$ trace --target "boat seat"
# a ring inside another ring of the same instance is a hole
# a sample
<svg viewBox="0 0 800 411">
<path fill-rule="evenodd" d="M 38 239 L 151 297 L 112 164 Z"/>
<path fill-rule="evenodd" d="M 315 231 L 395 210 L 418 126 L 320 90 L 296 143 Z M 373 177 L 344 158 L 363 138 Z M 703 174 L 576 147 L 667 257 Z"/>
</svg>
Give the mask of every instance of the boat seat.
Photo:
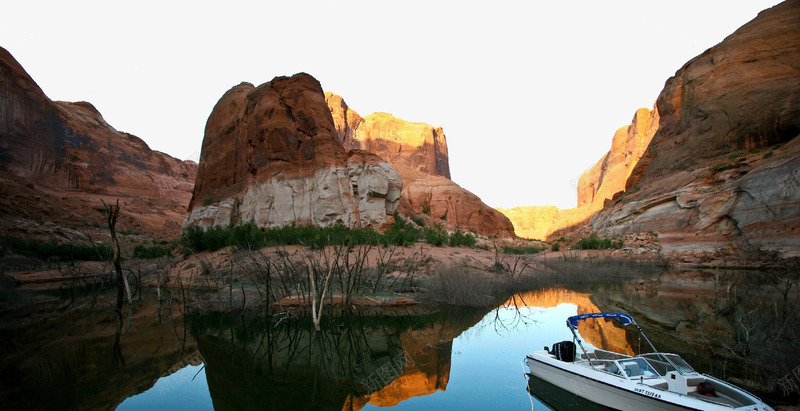
<svg viewBox="0 0 800 411">
<path fill-rule="evenodd" d="M 701 383 L 706 381 L 705 378 L 701 377 L 691 377 L 686 379 L 686 381 L 687 387 L 689 392 L 696 391 L 697 391 L 697 386 Z"/>
</svg>

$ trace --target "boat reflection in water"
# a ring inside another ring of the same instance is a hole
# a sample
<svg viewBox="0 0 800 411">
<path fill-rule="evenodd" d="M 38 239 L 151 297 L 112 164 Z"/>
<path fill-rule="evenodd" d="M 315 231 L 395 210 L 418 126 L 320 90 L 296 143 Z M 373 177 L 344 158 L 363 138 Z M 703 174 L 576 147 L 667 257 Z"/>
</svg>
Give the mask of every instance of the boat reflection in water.
<svg viewBox="0 0 800 411">
<path fill-rule="evenodd" d="M 525 376 L 528 380 L 528 392 L 534 397 L 552 409 L 558 411 L 576 410 L 597 411 L 604 411 L 612 409 L 587 400 L 569 392 L 535 376 L 529 373 Z"/>
</svg>

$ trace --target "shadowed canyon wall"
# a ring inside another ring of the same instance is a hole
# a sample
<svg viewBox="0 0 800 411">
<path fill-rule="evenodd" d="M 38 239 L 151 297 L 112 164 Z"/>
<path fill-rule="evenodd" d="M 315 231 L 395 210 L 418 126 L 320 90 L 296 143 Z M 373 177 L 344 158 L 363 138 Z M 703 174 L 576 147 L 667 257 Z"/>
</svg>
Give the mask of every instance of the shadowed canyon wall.
<svg viewBox="0 0 800 411">
<path fill-rule="evenodd" d="M 112 203 L 118 197 L 123 210 L 118 226 L 120 230 L 133 230 L 158 238 L 172 238 L 178 235 L 197 169 L 196 163 L 181 161 L 151 149 L 138 137 L 115 130 L 89 102 L 52 102 L 9 52 L 0 47 L 0 225 L 5 233 L 17 235 L 35 235 L 51 238 L 74 240 L 86 239 L 85 233 L 97 233 L 90 225 L 104 223 L 100 198 Z"/>
</svg>

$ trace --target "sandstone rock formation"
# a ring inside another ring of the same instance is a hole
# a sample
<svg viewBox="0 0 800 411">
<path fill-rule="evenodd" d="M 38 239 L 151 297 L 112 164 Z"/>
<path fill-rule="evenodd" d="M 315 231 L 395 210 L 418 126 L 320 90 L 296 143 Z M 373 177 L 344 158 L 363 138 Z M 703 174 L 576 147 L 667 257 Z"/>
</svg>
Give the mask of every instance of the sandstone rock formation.
<svg viewBox="0 0 800 411">
<path fill-rule="evenodd" d="M 415 123 L 396 118 L 386 113 L 376 113 L 363 117 L 348 107 L 341 97 L 332 93 L 326 93 L 326 99 L 334 120 L 339 138 L 345 148 L 363 149 L 375 153 L 393 165 L 403 179 L 404 185 L 398 210 L 402 215 L 422 217 L 428 225 L 441 224 L 448 230 L 470 230 L 482 235 L 507 237 L 513 235 L 513 226 L 502 214 L 486 205 L 475 195 L 450 180 L 449 161 L 446 139 L 441 127 L 435 127 L 422 123 Z"/>
<path fill-rule="evenodd" d="M 627 195 L 618 199 L 592 219 L 593 228 L 610 232 L 657 231 L 667 252 L 689 248 L 710 251 L 738 241 L 800 254 L 800 178 L 800 143 L 796 138 L 800 132 L 800 1 L 789 0 L 763 12 L 718 44 L 686 64 L 667 82 L 656 103 L 660 117 L 658 129 L 642 158 L 632 172 L 626 186 Z"/>
<path fill-rule="evenodd" d="M 119 231 L 137 232 L 155 238 L 173 238 L 178 235 L 197 168 L 195 163 L 181 161 L 162 153 L 153 151 L 138 137 L 115 130 L 89 102 L 52 102 L 42 91 L 9 52 L 0 47 L 0 211 L 0 226 L 5 233 L 22 236 L 39 236 L 43 238 L 74 241 L 87 238 L 84 234 L 104 234 L 107 230 L 93 228 L 104 224 L 101 200 L 114 201 L 119 197 L 122 208 L 118 227 Z"/>
<path fill-rule="evenodd" d="M 648 231 L 658 232 L 664 253 L 709 252 L 735 244 L 784 250 L 790 255 L 800 254 L 800 142 L 795 138 L 800 132 L 800 0 L 790 0 L 762 12 L 723 41 L 687 63 L 666 84 L 651 112 L 639 111 L 627 133 L 617 132 L 610 153 L 583 175 L 579 187 L 579 210 L 586 211 L 582 221 L 556 221 L 546 232 L 553 237 L 582 225 L 608 235 Z"/>
<path fill-rule="evenodd" d="M 618 129 L 612 139 L 611 149 L 590 169 L 581 174 L 578 184 L 578 207 L 563 210 L 552 206 L 537 206 L 517 207 L 509 209 L 497 209 L 511 220 L 514 225 L 516 234 L 522 237 L 544 240 L 549 237 L 557 236 L 567 233 L 573 228 L 585 223 L 594 213 L 603 208 L 606 203 L 622 193 L 625 189 L 626 183 L 632 171 L 642 156 L 658 128 L 659 115 L 657 109 L 651 110 L 640 108 L 634 115 L 630 125 Z"/>
<path fill-rule="evenodd" d="M 397 207 L 403 181 L 392 167 L 377 156 L 362 150 L 348 150 L 342 145 L 319 83 L 308 74 L 301 73 L 291 77 L 278 77 L 258 87 L 243 83 L 231 89 L 218 101 L 207 122 L 197 180 L 184 225 L 229 226 L 251 221 L 261 227 L 277 227 L 291 224 L 325 226 L 343 224 L 349 227 L 382 227 L 393 222 L 393 213 Z"/>
</svg>

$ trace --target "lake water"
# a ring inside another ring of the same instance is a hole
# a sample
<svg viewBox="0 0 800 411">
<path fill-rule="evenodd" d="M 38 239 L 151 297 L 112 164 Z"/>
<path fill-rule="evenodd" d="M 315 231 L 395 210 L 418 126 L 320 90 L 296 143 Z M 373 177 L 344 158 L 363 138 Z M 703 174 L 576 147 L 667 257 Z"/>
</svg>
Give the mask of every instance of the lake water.
<svg viewBox="0 0 800 411">
<path fill-rule="evenodd" d="M 182 315 L 183 308 L 178 303 L 157 305 L 147 296 L 124 313 L 122 324 L 105 299 L 50 300 L 36 313 L 6 311 L 1 337 L 8 344 L 0 359 L 1 380 L 0 401 L 11 409 L 107 409 L 134 410 L 167 409 L 276 409 L 373 410 L 390 408 L 421 410 L 474 409 L 586 409 L 592 405 L 541 381 L 531 381 L 532 396 L 523 363 L 526 353 L 572 337 L 564 319 L 575 314 L 611 310 L 628 310 L 636 303 L 636 316 L 658 347 L 681 354 L 702 371 L 714 371 L 692 361 L 699 358 L 697 349 L 685 343 L 692 331 L 685 324 L 704 288 L 673 289 L 661 283 L 655 294 L 646 283 L 616 284 L 591 290 L 546 289 L 518 294 L 494 308 L 462 308 L 422 306 L 388 310 L 361 310 L 354 313 L 325 314 L 321 333 L 315 332 L 308 317 L 290 313 L 267 319 L 255 314 L 226 314 Z M 629 353 L 639 344 L 623 327 L 604 322 L 587 322 L 578 329 L 586 344 Z"/>
</svg>

